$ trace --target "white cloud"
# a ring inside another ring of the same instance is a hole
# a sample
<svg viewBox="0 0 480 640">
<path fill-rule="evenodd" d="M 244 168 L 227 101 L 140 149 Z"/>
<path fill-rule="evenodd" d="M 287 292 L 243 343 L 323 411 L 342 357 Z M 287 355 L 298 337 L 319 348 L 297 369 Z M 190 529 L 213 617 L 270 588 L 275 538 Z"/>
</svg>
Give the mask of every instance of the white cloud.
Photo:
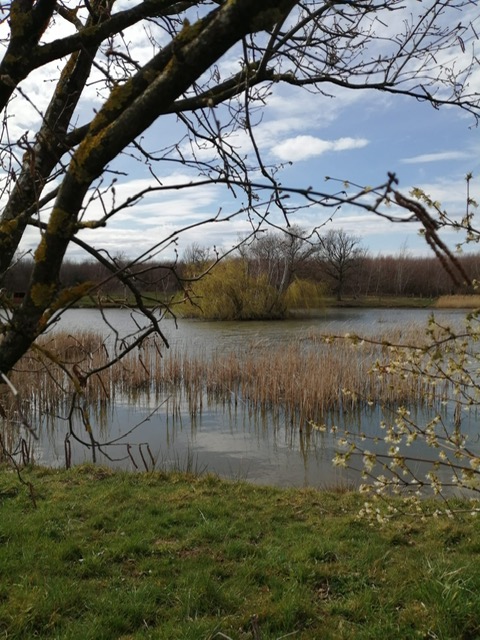
<svg viewBox="0 0 480 640">
<path fill-rule="evenodd" d="M 328 85 L 328 94 L 320 92 L 313 92 L 305 90 L 305 88 L 282 85 L 277 85 L 271 88 L 271 92 L 268 97 L 268 113 L 278 115 L 280 119 L 289 118 L 296 118 L 301 119 L 304 128 L 326 128 L 341 117 L 346 109 L 359 103 L 365 108 L 370 102 L 371 90 L 359 90 L 355 91 L 332 85 Z M 380 96 L 376 95 L 376 102 L 385 99 L 384 95 Z"/>
<path fill-rule="evenodd" d="M 206 246 L 215 246 L 228 250 L 235 242 L 237 235 L 248 230 L 248 223 L 244 214 L 234 215 L 239 206 L 225 201 L 225 212 L 220 209 L 222 202 L 228 195 L 228 189 L 222 185 L 205 185 L 176 189 L 178 185 L 191 183 L 192 177 L 182 173 L 175 173 L 168 176 L 162 176 L 161 181 L 163 187 L 175 187 L 171 190 L 149 192 L 126 208 L 118 212 L 108 223 L 108 231 L 103 228 L 82 230 L 79 235 L 82 239 L 99 248 L 103 247 L 112 253 L 123 252 L 130 256 L 147 252 L 154 246 L 163 246 L 164 257 L 173 257 L 174 246 L 178 246 L 180 255 L 187 245 L 195 241 Z M 144 178 L 137 178 L 116 186 L 116 206 L 142 191 L 152 186 L 152 181 Z M 98 199 L 89 204 L 84 220 L 97 220 L 105 213 Z M 107 211 L 112 205 L 111 193 L 105 192 L 104 205 Z M 80 253 L 73 245 L 68 255 L 79 257 Z M 235 219 L 223 219 L 235 215 Z"/>
<path fill-rule="evenodd" d="M 446 152 L 441 152 L 425 154 L 420 155 L 402 159 L 401 162 L 407 164 L 416 164 L 433 162 L 446 161 L 461 159 L 469 157 L 469 154 L 461 151 L 444 151 Z"/>
<path fill-rule="evenodd" d="M 364 138 L 356 138 L 346 137 L 335 140 L 326 140 L 308 135 L 300 135 L 281 142 L 272 149 L 273 154 L 283 161 L 293 161 L 306 160 L 312 157 L 321 155 L 330 151 L 341 151 L 362 148 L 368 145 L 369 141 Z"/>
</svg>

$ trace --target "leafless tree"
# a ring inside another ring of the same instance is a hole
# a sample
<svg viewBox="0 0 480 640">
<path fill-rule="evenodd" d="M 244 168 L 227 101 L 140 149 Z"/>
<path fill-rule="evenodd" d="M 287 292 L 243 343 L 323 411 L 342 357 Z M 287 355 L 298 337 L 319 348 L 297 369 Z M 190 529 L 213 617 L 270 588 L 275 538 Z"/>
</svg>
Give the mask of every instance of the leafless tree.
<svg viewBox="0 0 480 640">
<path fill-rule="evenodd" d="M 191 275 L 197 276 L 204 272 L 210 262 L 215 261 L 215 256 L 209 247 L 200 245 L 198 242 L 193 242 L 184 251 L 182 260 L 185 265 L 192 273 Z"/>
<path fill-rule="evenodd" d="M 355 269 L 360 267 L 362 259 L 366 256 L 366 249 L 362 247 L 360 237 L 350 234 L 342 229 L 330 229 L 320 240 L 319 260 L 322 270 L 334 284 L 334 290 L 337 300 L 341 300 L 347 280 Z"/>
<path fill-rule="evenodd" d="M 264 163 L 254 131 L 272 86 L 282 83 L 321 94 L 340 86 L 344 90 L 371 90 L 428 102 L 435 108 L 452 105 L 478 119 L 479 95 L 468 84 L 478 62 L 472 45 L 477 37 L 471 18 L 476 4 L 470 0 L 427 0 L 422 3 L 400 0 L 306 1 L 284 0 L 242 0 L 219 2 L 215 0 L 146 0 L 127 3 L 111 0 L 15 0 L 1 3 L 0 109 L 3 114 L 0 145 L 0 285 L 27 236 L 36 230 L 38 238 L 31 277 L 21 304 L 12 305 L 6 293 L 1 299 L 5 310 L 0 325 L 0 373 L 5 379 L 21 358 L 67 307 L 90 291 L 89 285 L 63 286 L 59 273 L 68 249 L 74 244 L 120 280 L 144 318 L 133 341 L 117 340 L 115 360 L 153 334 L 161 335 L 162 308 L 146 308 L 134 280 L 142 264 L 176 243 L 180 229 L 119 265 L 114 250 L 88 242 L 88 230 L 107 228 L 117 217 L 151 194 L 212 187 L 224 198 L 233 193 L 242 204 L 227 211 L 219 210 L 196 225 L 248 215 L 254 232 L 280 211 L 286 224 L 300 208 L 321 205 L 335 207 L 347 201 L 380 213 L 385 202 L 395 200 L 400 208 L 429 227 L 422 205 L 415 206 L 396 193 L 394 176 L 377 189 L 360 190 L 352 197 L 343 192 L 322 192 L 303 185 L 279 185 L 275 168 Z M 151 181 L 126 198 L 118 196 L 127 160 L 147 169 Z M 146 133 L 159 118 L 175 125 L 180 133 L 163 145 Z M 47 78 L 52 88 L 48 105 L 39 104 L 28 87 Z M 39 117 L 36 129 L 22 120 L 22 109 L 28 106 Z M 240 132 L 248 141 L 248 153 L 240 152 L 231 139 Z M 184 176 L 173 183 L 162 178 L 180 166 Z M 147 37 L 149 46 L 140 50 L 133 46 L 139 33 Z M 434 228 L 425 233 L 431 246 L 438 244 Z M 239 65 L 222 64 L 228 51 Z"/>
<path fill-rule="evenodd" d="M 293 224 L 284 231 L 271 231 L 261 234 L 257 234 L 250 243 L 242 239 L 239 243 L 239 252 L 249 266 L 250 271 L 255 275 L 263 275 L 267 277 L 267 282 L 275 288 L 280 295 L 284 293 L 301 270 L 306 267 L 319 250 L 318 238 L 316 234 L 311 234 L 297 225 Z"/>
</svg>

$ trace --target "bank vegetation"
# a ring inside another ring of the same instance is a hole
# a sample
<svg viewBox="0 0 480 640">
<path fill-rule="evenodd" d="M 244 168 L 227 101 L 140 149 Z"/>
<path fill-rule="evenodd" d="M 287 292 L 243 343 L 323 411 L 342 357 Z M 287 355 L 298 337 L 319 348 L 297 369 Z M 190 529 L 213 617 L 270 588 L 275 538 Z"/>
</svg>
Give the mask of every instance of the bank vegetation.
<svg viewBox="0 0 480 640">
<path fill-rule="evenodd" d="M 417 514 L 399 513 L 379 528 L 356 518 L 362 499 L 358 494 L 310 490 L 283 490 L 220 480 L 214 476 L 195 477 L 177 473 L 125 474 L 87 466 L 65 472 L 40 469 L 23 470 L 23 479 L 34 487 L 36 507 L 12 471 L 0 470 L 0 573 L 0 634 L 9 640 L 98 638 L 104 640 L 160 638 L 167 640 L 277 640 L 288 637 L 300 640 L 384 640 L 388 638 L 474 638 L 480 635 L 480 588 L 479 521 L 466 514 L 449 519 L 420 520 Z M 435 510 L 435 504 L 426 503 L 426 509 Z"/>
<path fill-rule="evenodd" d="M 239 244 L 238 250 L 220 260 L 206 247 L 191 245 L 180 259 L 169 262 L 151 261 L 140 266 L 130 265 L 126 256 L 120 255 L 115 259 L 120 274 L 128 270 L 147 306 L 166 306 L 172 312 L 181 316 L 221 319 L 262 319 L 281 318 L 298 309 L 317 308 L 326 305 L 385 306 L 427 306 L 437 299 L 439 307 L 471 307 L 479 304 L 469 287 L 456 287 L 449 275 L 435 257 L 415 257 L 405 250 L 390 256 L 372 256 L 361 244 L 359 239 L 340 230 L 329 234 L 323 239 L 305 239 L 300 228 L 292 235 L 270 231 L 249 244 Z M 99 263 L 91 261 L 74 262 L 67 259 L 62 266 L 61 279 L 65 287 L 84 287 L 88 293 L 76 304 L 82 306 L 135 306 L 137 302 L 126 289 L 124 283 Z M 12 301 L 20 301 L 27 288 L 34 262 L 26 255 L 11 268 L 5 278 L 5 290 Z M 480 280 L 480 255 L 466 254 L 457 258 L 470 282 Z"/>
<path fill-rule="evenodd" d="M 186 410 L 193 419 L 209 406 L 221 406 L 246 412 L 252 420 L 260 420 L 267 412 L 275 424 L 284 424 L 295 431 L 309 429 L 312 423 L 321 424 L 333 415 L 356 417 L 372 407 L 394 408 L 401 405 L 414 407 L 439 406 L 450 396 L 451 384 L 447 379 L 441 384 L 433 377 L 414 375 L 407 372 L 392 379 L 387 373 L 398 344 L 429 345 L 424 326 L 412 326 L 383 332 L 372 343 L 353 337 L 336 339 L 313 330 L 304 331 L 300 336 L 281 343 L 267 339 L 254 339 L 232 349 L 174 348 L 167 350 L 155 339 L 145 342 L 141 349 L 134 349 L 115 364 L 107 366 L 112 358 L 112 344 L 109 338 L 90 330 L 76 334 L 60 331 L 41 339 L 36 347 L 25 355 L 11 376 L 11 383 L 15 389 L 29 389 L 29 394 L 21 393 L 21 401 L 5 386 L 0 401 L 0 408 L 6 421 L 5 438 L 16 437 L 16 424 L 40 425 L 55 424 L 58 430 L 60 416 L 67 439 L 80 420 L 82 436 L 90 446 L 99 438 L 108 415 L 106 409 L 118 401 L 125 401 L 134 406 L 146 399 L 174 418 Z"/>
</svg>

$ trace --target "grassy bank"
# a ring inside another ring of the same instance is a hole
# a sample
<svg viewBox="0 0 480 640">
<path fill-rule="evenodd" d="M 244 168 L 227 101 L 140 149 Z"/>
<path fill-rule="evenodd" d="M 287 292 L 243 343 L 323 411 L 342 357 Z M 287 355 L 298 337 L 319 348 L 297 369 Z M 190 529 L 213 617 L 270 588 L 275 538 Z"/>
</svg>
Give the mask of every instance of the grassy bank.
<svg viewBox="0 0 480 640">
<path fill-rule="evenodd" d="M 345 296 L 339 301 L 333 296 L 325 296 L 322 301 L 324 307 L 381 308 L 423 308 L 435 305 L 436 299 L 434 298 L 403 296 Z M 104 308 L 119 308 L 129 306 L 135 306 L 136 302 L 132 296 L 125 298 L 120 295 L 113 295 L 108 297 L 104 297 L 100 303 L 98 299 L 87 297 L 82 298 L 75 306 L 78 308 L 97 308 L 100 306 Z M 146 307 L 154 307 L 158 305 L 171 304 L 172 297 L 155 293 L 153 294 L 148 293 L 143 296 L 144 303 Z M 182 305 L 173 307 L 176 313 L 181 317 L 182 315 Z M 456 298 L 456 296 L 442 296 L 440 300 L 452 298 Z M 462 298 L 469 298 L 469 296 L 462 296 Z M 467 307 L 472 306 L 468 302 Z"/>
<path fill-rule="evenodd" d="M 363 308 L 462 308 L 468 309 L 480 307 L 480 295 L 446 295 L 436 298 L 405 296 L 362 296 L 358 297 L 344 296 L 339 302 L 334 296 L 327 296 L 323 298 L 323 306 L 328 307 Z M 75 306 L 81 308 L 96 308 L 100 306 L 106 308 L 110 307 L 117 308 L 128 306 L 135 306 L 135 301 L 133 297 L 125 298 L 118 295 L 103 299 L 101 304 L 95 299 L 87 297 L 82 298 Z M 172 300 L 171 296 L 167 296 L 156 294 L 145 294 L 144 301 L 146 307 L 153 307 L 164 304 L 169 304 Z M 178 315 L 182 316 L 182 307 L 174 307 Z"/>
<path fill-rule="evenodd" d="M 24 473 L 35 487 L 37 508 L 33 507 L 27 493 L 12 472 L 0 471 L 0 636 L 4 638 L 107 639 L 160 638 L 164 640 L 203 639 L 262 640 L 284 638 L 306 639 L 471 638 L 480 637 L 480 560 L 479 523 L 471 518 L 422 522 L 407 516 L 379 528 L 355 519 L 361 499 L 360 495 L 262 488 L 240 483 L 225 483 L 214 477 L 197 478 L 181 475 L 128 475 L 87 467 L 65 472 L 37 470 Z"/>
<path fill-rule="evenodd" d="M 406 296 L 367 296 L 353 297 L 345 296 L 339 301 L 332 297 L 325 298 L 325 307 L 332 307 L 357 308 L 428 308 L 435 302 L 435 298 L 416 297 Z"/>
</svg>

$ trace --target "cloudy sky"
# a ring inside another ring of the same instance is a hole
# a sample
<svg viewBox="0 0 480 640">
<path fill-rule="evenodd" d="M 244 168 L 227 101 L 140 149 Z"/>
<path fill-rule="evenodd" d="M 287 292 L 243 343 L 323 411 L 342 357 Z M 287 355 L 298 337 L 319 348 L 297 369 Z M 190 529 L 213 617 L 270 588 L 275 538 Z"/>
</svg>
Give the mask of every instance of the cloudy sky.
<svg viewBox="0 0 480 640">
<path fill-rule="evenodd" d="M 471 195 L 480 201 L 480 138 L 472 117 L 453 108 L 434 109 L 430 104 L 374 91 L 349 91 L 327 87 L 332 96 L 316 95 L 294 87 L 276 86 L 268 97 L 262 118 L 255 127 L 255 135 L 266 164 L 283 164 L 277 177 L 286 186 L 323 190 L 336 189 L 324 180 L 326 176 L 372 187 L 385 181 L 388 171 L 397 174 L 402 191 L 407 194 L 414 185 L 423 189 L 453 215 L 460 215 L 465 211 L 466 173 L 473 172 Z M 97 247 L 106 247 L 110 252 L 130 255 L 149 250 L 150 245 L 175 236 L 179 229 L 188 228 L 178 236 L 177 249 L 180 254 L 191 243 L 228 249 L 250 228 L 246 212 L 227 222 L 216 221 L 198 228 L 193 225 L 220 213 L 220 219 L 241 207 L 243 202 L 241 193 L 205 186 L 193 189 L 152 192 L 111 220 L 108 229 L 84 232 L 83 237 Z M 360 236 L 372 254 L 407 252 L 414 254 L 428 254 L 428 249 L 418 233 L 418 225 L 394 225 L 366 212 L 347 206 L 336 212 L 330 225 Z M 52 70 L 45 70 L 26 81 L 23 86 L 24 97 L 18 96 L 10 132 L 13 137 L 34 129 L 38 121 L 38 106 L 46 102 L 52 85 L 48 81 Z M 114 167 L 125 173 L 115 187 L 115 204 L 152 184 L 147 166 L 123 156 Z M 183 132 L 171 116 L 160 119 L 146 134 L 150 148 L 163 148 L 179 139 Z M 321 225 L 333 212 L 313 207 L 291 220 L 305 228 Z M 193 174 L 171 167 L 159 176 L 163 185 L 174 185 L 191 178 Z M 135 34 L 135 47 L 139 56 L 150 54 L 151 48 L 140 31 Z M 92 84 L 89 100 L 82 108 L 91 113 L 99 101 Z M 97 200 L 86 214 L 86 219 L 101 215 L 101 206 Z M 231 52 L 222 65 L 234 67 L 240 63 Z M 231 142 L 241 151 L 246 144 L 239 133 Z M 452 248 L 460 239 L 451 233 L 444 238 Z M 172 255 L 174 244 L 167 242 L 162 253 L 166 257 Z M 480 33 L 478 10 L 472 16 Z M 106 190 L 105 201 L 111 202 L 113 195 Z M 34 238 L 31 234 L 26 242 L 33 246 Z M 480 83 L 478 72 L 473 81 Z"/>
<path fill-rule="evenodd" d="M 464 213 L 466 200 L 466 174 L 472 172 L 471 194 L 480 200 L 480 149 L 479 130 L 473 127 L 473 119 L 454 109 L 435 110 L 429 104 L 374 92 L 339 93 L 332 98 L 309 94 L 299 89 L 281 88 L 271 96 L 262 121 L 256 128 L 255 133 L 267 163 L 280 163 L 284 165 L 278 175 L 283 185 L 326 191 L 339 188 L 324 180 L 326 176 L 362 185 L 374 186 L 384 182 L 389 171 L 398 176 L 400 189 L 407 194 L 414 187 L 420 187 L 450 213 L 457 216 Z M 225 216 L 239 207 L 243 197 L 231 198 L 224 188 L 199 187 L 194 190 L 174 191 L 161 195 L 154 193 L 144 198 L 138 205 L 119 215 L 110 228 L 109 243 L 129 253 L 132 241 L 143 246 L 147 238 L 168 236 L 177 229 L 211 217 L 219 210 Z M 418 232 L 419 224 L 393 224 L 353 207 L 345 206 L 336 212 L 331 225 L 362 237 L 363 244 L 374 254 L 406 252 L 425 255 L 429 251 Z M 228 248 L 250 229 L 246 214 L 224 223 L 218 222 L 186 231 L 180 236 L 179 251 L 192 242 L 207 246 Z M 332 211 L 316 207 L 300 213 L 293 221 L 308 229 L 330 218 Z M 126 197 L 151 183 L 148 176 L 139 176 L 123 183 L 117 188 L 117 198 Z M 149 134 L 160 139 L 172 134 L 170 124 L 159 122 Z M 162 177 L 163 184 L 175 184 L 187 179 L 181 171 Z M 452 248 L 460 240 L 457 235 L 450 233 L 444 237 Z"/>
</svg>

